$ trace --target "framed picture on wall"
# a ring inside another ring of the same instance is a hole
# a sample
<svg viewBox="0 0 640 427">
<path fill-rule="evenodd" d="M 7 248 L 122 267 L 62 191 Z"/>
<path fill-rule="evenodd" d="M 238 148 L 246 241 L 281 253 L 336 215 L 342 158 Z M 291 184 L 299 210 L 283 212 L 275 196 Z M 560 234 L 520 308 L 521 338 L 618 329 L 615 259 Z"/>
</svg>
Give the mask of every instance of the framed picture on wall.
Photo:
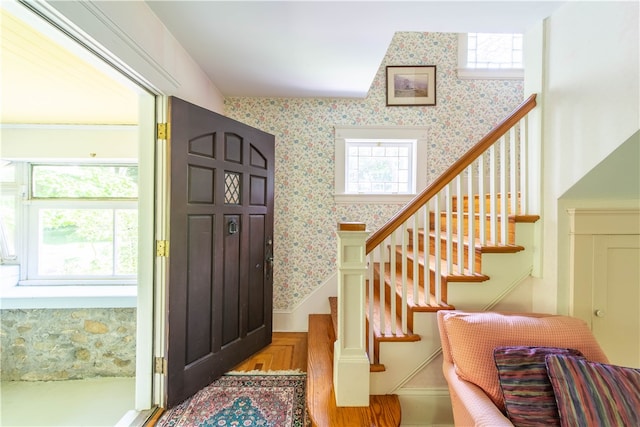
<svg viewBox="0 0 640 427">
<path fill-rule="evenodd" d="M 387 87 L 386 96 L 386 106 L 429 106 L 436 105 L 436 66 L 386 66 L 386 83 Z"/>
</svg>

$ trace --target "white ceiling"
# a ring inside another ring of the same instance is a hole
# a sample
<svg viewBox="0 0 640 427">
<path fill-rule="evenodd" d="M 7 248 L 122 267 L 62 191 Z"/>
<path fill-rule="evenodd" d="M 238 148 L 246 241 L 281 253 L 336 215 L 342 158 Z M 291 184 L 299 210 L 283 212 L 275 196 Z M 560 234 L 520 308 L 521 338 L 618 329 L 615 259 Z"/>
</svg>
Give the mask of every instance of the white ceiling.
<svg viewBox="0 0 640 427">
<path fill-rule="evenodd" d="M 272 97 L 364 97 L 396 31 L 464 32 L 523 32 L 531 25 L 547 16 L 563 2 L 552 1 L 408 1 L 318 1 L 147 1 L 147 3 L 225 96 Z M 91 55 L 50 25 L 44 25 L 23 7 L 12 7 L 12 14 L 5 10 L 12 2 L 1 2 L 1 94 L 0 123 L 115 124 L 137 123 L 137 94 L 130 81 Z"/>
<path fill-rule="evenodd" d="M 364 97 L 381 63 L 394 33 L 400 31 L 457 32 L 524 32 L 533 24 L 548 16 L 563 2 L 558 1 L 448 1 L 147 1 L 148 5 L 208 75 L 216 87 L 226 96 L 295 97 Z"/>
<path fill-rule="evenodd" d="M 15 14 L 2 6 L 0 10 L 0 68 L 0 124 L 116 124 L 129 125 L 138 123 L 138 96 L 135 86 L 120 74 L 106 65 L 52 26 L 35 19 L 30 12 Z"/>
</svg>

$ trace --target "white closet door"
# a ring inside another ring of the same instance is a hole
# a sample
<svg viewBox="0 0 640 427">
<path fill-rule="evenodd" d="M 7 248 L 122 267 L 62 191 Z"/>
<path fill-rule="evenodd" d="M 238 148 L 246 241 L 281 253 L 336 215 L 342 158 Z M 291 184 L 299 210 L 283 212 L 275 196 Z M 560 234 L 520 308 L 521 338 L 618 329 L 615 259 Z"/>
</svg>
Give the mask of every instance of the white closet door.
<svg viewBox="0 0 640 427">
<path fill-rule="evenodd" d="M 593 301 L 592 328 L 595 336 L 612 363 L 636 368 L 640 368 L 640 312 L 638 308 L 640 304 L 640 235 L 594 235 L 593 240 L 593 285 L 592 289 Z"/>
</svg>

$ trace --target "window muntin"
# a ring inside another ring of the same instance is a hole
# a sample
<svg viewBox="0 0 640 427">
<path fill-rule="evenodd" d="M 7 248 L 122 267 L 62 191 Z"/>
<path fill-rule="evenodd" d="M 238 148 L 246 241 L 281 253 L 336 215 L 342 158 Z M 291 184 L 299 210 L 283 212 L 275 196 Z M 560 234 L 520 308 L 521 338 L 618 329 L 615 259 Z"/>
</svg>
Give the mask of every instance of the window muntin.
<svg viewBox="0 0 640 427">
<path fill-rule="evenodd" d="M 417 140 L 373 140 L 347 139 L 345 143 L 346 149 L 346 161 L 345 194 L 410 194 L 415 192 L 415 181 L 413 171 L 413 162 Z"/>
<path fill-rule="evenodd" d="M 523 41 L 522 34 L 471 33 L 467 33 L 467 61 L 466 66 L 469 68 L 486 68 L 511 69 L 523 67 Z"/>
<path fill-rule="evenodd" d="M 477 79 L 522 80 L 524 76 L 524 43 L 522 34 L 464 33 L 459 33 L 458 38 L 458 67 L 457 74 L 459 79 Z"/>
<path fill-rule="evenodd" d="M 335 159 L 334 168 L 335 174 L 334 199 L 336 203 L 359 203 L 400 204 L 408 202 L 415 193 L 422 190 L 426 186 L 427 168 L 427 142 L 428 128 L 423 126 L 368 126 L 336 125 L 335 130 Z M 398 192 L 394 189 L 387 189 L 385 193 L 380 193 L 378 189 L 373 189 L 369 192 L 365 192 L 366 188 L 361 188 L 362 192 L 348 192 L 348 158 L 347 141 L 372 146 L 372 149 L 380 149 L 382 145 L 391 143 L 404 144 L 412 147 L 409 151 L 410 159 L 406 159 L 407 165 L 401 165 L 408 170 L 408 190 L 404 193 Z M 381 146 L 377 148 L 379 142 Z"/>
</svg>

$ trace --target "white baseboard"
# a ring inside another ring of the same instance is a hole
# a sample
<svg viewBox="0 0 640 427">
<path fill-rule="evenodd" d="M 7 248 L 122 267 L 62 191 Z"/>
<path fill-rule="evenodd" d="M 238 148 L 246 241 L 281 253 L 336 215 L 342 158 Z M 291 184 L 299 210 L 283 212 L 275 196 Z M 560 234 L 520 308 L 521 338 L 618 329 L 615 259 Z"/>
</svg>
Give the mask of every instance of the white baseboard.
<svg viewBox="0 0 640 427">
<path fill-rule="evenodd" d="M 291 310 L 274 310 L 273 315 L 273 331 L 278 332 L 308 332 L 308 316 L 311 314 L 330 314 L 329 297 L 337 296 L 337 275 L 335 272 L 326 282 L 311 292 L 307 297 Z"/>
</svg>

